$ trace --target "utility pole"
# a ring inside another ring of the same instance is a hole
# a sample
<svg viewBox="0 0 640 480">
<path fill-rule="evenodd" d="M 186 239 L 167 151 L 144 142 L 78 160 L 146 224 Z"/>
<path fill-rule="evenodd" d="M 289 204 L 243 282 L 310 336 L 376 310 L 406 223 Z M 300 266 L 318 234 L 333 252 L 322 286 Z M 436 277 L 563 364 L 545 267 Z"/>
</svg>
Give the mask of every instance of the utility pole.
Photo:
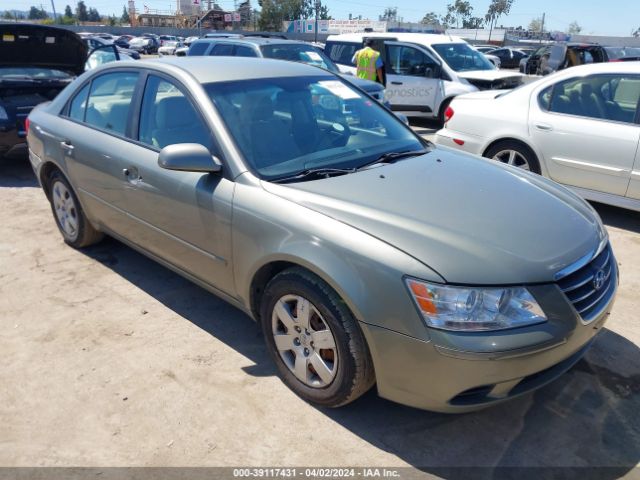
<svg viewBox="0 0 640 480">
<path fill-rule="evenodd" d="M 53 13 L 54 19 L 54 23 L 57 23 L 57 18 L 56 11 L 55 7 L 54 0 L 51 0 L 51 2 Z"/>
<path fill-rule="evenodd" d="M 317 44 L 318 38 L 318 17 L 320 5 L 320 0 L 315 0 L 315 21 L 314 38 L 314 42 L 316 42 Z"/>
<path fill-rule="evenodd" d="M 544 30 L 544 26 L 546 13 L 543 13 L 541 23 L 540 39 L 540 43 L 542 43 L 542 41 Z"/>
<path fill-rule="evenodd" d="M 235 17 L 237 10 L 237 0 L 234 0 L 234 10 L 232 14 L 232 31 L 235 31 L 236 29 Z"/>
</svg>

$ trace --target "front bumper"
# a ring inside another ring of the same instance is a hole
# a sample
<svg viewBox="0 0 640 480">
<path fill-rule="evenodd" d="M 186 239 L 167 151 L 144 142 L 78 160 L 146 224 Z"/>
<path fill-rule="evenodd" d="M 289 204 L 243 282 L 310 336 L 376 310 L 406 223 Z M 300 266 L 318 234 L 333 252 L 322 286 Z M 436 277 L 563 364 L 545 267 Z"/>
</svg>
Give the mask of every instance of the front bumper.
<svg viewBox="0 0 640 480">
<path fill-rule="evenodd" d="M 450 332 L 429 329 L 430 339 L 425 341 L 372 325 L 361 323 L 374 362 L 378 392 L 381 397 L 416 408 L 449 413 L 463 413 L 488 407 L 534 390 L 556 379 L 570 368 L 582 357 L 608 318 L 615 298 L 615 294 L 593 321 L 585 325 L 556 285 L 545 285 L 530 288 L 537 299 L 543 297 L 545 305 L 550 306 L 547 312 L 548 322 L 533 326 L 483 334 Z"/>
</svg>

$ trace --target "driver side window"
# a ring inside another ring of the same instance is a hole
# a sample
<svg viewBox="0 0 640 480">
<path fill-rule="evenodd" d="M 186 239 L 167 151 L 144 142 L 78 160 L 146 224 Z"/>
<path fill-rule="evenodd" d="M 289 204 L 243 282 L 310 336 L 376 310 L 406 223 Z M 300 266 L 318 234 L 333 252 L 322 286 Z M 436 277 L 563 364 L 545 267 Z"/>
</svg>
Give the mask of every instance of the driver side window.
<svg viewBox="0 0 640 480">
<path fill-rule="evenodd" d="M 424 53 L 416 48 L 407 46 L 389 45 L 388 50 L 390 65 L 390 72 L 399 75 L 405 75 L 412 76 L 433 78 L 437 64 L 429 57 Z"/>
</svg>

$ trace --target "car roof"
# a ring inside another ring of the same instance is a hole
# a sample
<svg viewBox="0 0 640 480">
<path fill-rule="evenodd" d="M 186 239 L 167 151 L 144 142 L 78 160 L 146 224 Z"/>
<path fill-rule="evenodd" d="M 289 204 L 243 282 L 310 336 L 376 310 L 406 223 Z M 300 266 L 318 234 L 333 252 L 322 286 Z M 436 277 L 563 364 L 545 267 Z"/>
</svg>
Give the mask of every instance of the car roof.
<svg viewBox="0 0 640 480">
<path fill-rule="evenodd" d="M 130 61 L 112 62 L 100 67 L 100 71 L 124 67 L 143 68 L 148 67 L 168 73 L 179 71 L 189 74 L 202 84 L 217 82 L 223 82 L 239 80 L 249 80 L 267 78 L 278 78 L 308 76 L 334 76 L 329 72 L 319 68 L 302 63 L 280 60 L 246 57 L 222 57 L 189 56 L 181 57 L 151 59 L 144 62 Z"/>
<path fill-rule="evenodd" d="M 326 41 L 336 41 L 361 42 L 365 38 L 385 38 L 396 39 L 400 41 L 408 42 L 427 45 L 433 44 L 452 43 L 467 43 L 459 37 L 448 35 L 419 33 L 399 32 L 388 32 L 382 33 L 366 32 L 357 33 L 334 35 L 330 35 Z"/>
<path fill-rule="evenodd" d="M 222 37 L 216 38 L 202 38 L 192 43 L 241 43 L 257 45 L 286 44 L 304 44 L 312 47 L 314 46 L 306 42 L 272 37 L 238 37 L 236 38 Z"/>
</svg>

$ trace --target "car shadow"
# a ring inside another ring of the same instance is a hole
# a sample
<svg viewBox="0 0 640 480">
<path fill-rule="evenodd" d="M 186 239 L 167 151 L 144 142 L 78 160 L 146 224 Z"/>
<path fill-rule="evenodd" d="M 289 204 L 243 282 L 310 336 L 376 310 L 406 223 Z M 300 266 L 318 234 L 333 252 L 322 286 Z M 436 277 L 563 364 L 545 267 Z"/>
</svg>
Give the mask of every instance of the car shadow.
<svg viewBox="0 0 640 480">
<path fill-rule="evenodd" d="M 536 478 L 618 478 L 636 466 L 640 459 L 640 352 L 635 344 L 612 331 L 604 330 L 583 360 L 558 380 L 535 392 L 483 411 L 461 415 L 438 414 L 402 406 L 379 398 L 374 389 L 352 404 L 339 409 L 318 409 L 325 415 L 369 443 L 426 472 L 446 478 L 526 478 L 534 473 Z M 247 315 L 160 265 L 115 240 L 108 238 L 103 243 L 84 250 L 86 255 L 108 267 L 178 314 L 253 361 L 254 366 L 243 368 L 246 374 L 254 376 L 275 376 L 276 371 L 267 353 L 258 327 Z M 522 470 L 519 467 L 545 467 L 545 469 Z M 479 472 L 465 467 L 483 467 Z"/>
<path fill-rule="evenodd" d="M 594 202 L 590 202 L 596 211 L 597 211 L 605 225 L 614 227 L 638 233 L 640 233 L 640 212 L 599 203 Z"/>
<path fill-rule="evenodd" d="M 15 155 L 13 156 L 0 157 L 0 187 L 37 187 L 38 183 L 27 157 L 20 155 Z"/>
</svg>

